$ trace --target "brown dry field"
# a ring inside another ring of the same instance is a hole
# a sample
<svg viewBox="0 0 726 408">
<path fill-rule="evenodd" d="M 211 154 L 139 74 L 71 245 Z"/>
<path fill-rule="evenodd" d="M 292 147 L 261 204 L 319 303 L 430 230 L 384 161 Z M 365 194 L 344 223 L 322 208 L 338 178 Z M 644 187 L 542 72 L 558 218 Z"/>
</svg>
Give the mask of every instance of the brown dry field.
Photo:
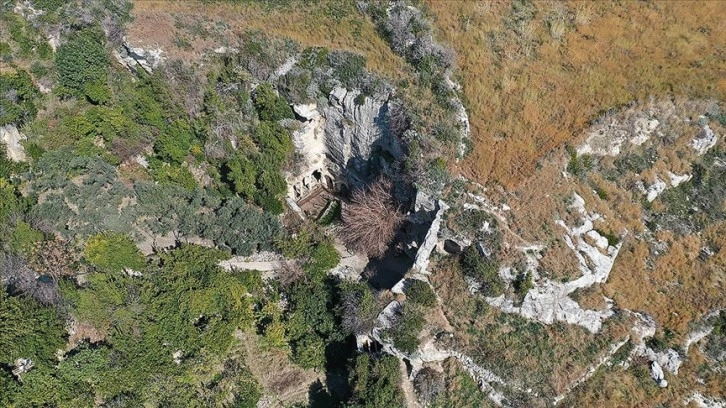
<svg viewBox="0 0 726 408">
<path fill-rule="evenodd" d="M 145 47 L 158 47 L 167 52 L 173 51 L 174 56 L 189 60 L 198 58 L 202 54 L 221 45 L 212 38 L 197 38 L 192 40 L 192 49 L 185 51 L 175 45 L 175 39 L 184 32 L 175 25 L 176 21 L 202 20 L 206 23 L 224 22 L 227 28 L 223 34 L 224 38 L 231 39 L 250 30 L 258 30 L 271 35 L 290 38 L 305 47 L 322 46 L 338 50 L 346 50 L 366 56 L 368 69 L 391 78 L 395 78 L 405 75 L 406 70 L 403 60 L 392 52 L 387 43 L 377 35 L 375 28 L 369 19 L 363 18 L 356 12 L 338 19 L 325 10 L 325 1 L 300 9 L 281 8 L 266 8 L 253 3 L 239 4 L 218 3 L 204 4 L 198 1 L 151 0 L 133 0 L 133 12 L 134 20 L 129 26 L 127 36 L 134 45 Z"/>
<path fill-rule="evenodd" d="M 506 24 L 512 9 L 512 1 L 487 2 L 423 0 L 433 17 L 441 40 L 455 48 L 463 87 L 471 122 L 475 149 L 459 170 L 482 183 L 493 182 L 513 187 L 533 173 L 539 160 L 563 143 L 580 141 L 583 128 L 603 111 L 653 96 L 681 96 L 726 99 L 726 8 L 721 1 L 708 1 L 534 2 L 536 13 L 529 22 L 521 23 L 520 35 L 515 34 Z M 492 51 L 492 44 L 496 44 L 499 54 Z"/>
</svg>

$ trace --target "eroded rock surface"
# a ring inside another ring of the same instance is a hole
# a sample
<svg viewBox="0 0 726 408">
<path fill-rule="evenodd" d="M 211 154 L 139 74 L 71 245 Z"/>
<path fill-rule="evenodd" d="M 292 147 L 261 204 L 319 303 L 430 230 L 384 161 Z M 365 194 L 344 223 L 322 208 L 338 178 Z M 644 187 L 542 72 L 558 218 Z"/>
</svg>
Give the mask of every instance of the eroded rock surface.
<svg viewBox="0 0 726 408">
<path fill-rule="evenodd" d="M 372 154 L 378 149 L 391 155 L 394 160 L 401 159 L 403 155 L 402 147 L 398 139 L 389 133 L 388 120 L 388 104 L 392 91 L 388 89 L 371 96 L 364 95 L 358 90 L 349 90 L 336 86 L 329 95 L 327 106 L 322 108 L 315 104 L 294 105 L 293 110 L 302 123 L 292 136 L 296 152 L 301 159 L 299 169 L 287 175 L 288 189 L 288 196 L 294 200 L 302 199 L 319 185 L 336 191 L 342 183 L 352 188 L 365 184 L 370 173 L 369 160 Z M 386 168 L 379 168 L 385 174 Z"/>
<path fill-rule="evenodd" d="M 0 127 L 0 139 L 5 145 L 7 156 L 10 160 L 17 162 L 25 161 L 26 157 L 24 149 L 21 143 L 21 141 L 26 139 L 26 136 L 18 131 L 16 127 L 12 125 L 8 125 Z"/>
<path fill-rule="evenodd" d="M 609 308 L 601 311 L 584 309 L 569 296 L 574 290 L 585 288 L 606 281 L 622 244 L 611 246 L 607 245 L 607 240 L 595 230 L 593 222 L 601 217 L 597 214 L 591 214 L 586 211 L 584 200 L 575 193 L 572 207 L 581 217 L 582 225 L 570 227 L 560 220 L 556 222 L 565 229 L 566 233 L 563 237 L 567 246 L 573 250 L 578 260 L 582 274 L 578 279 L 564 283 L 544 278 L 527 294 L 521 306 L 515 306 L 514 302 L 503 295 L 487 299 L 488 303 L 508 313 L 517 313 L 527 318 L 550 324 L 559 321 L 580 325 L 595 333 L 600 330 L 603 320 L 614 314 Z M 587 236 L 595 245 L 591 244 L 584 238 Z M 528 268 L 536 271 L 536 265 Z M 536 262 L 536 258 L 529 257 L 532 261 Z"/>
</svg>

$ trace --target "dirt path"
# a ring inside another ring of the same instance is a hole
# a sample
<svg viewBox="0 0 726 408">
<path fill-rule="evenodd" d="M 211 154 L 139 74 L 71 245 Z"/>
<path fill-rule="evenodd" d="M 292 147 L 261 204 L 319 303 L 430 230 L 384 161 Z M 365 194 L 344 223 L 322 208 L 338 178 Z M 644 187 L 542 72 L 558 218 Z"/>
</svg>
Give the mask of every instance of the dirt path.
<svg viewBox="0 0 726 408">
<path fill-rule="evenodd" d="M 413 382 L 408 379 L 408 375 L 406 366 L 404 362 L 399 358 L 399 366 L 401 374 L 401 387 L 403 391 L 404 395 L 405 406 L 408 408 L 422 408 L 421 404 L 418 403 L 413 385 Z"/>
</svg>

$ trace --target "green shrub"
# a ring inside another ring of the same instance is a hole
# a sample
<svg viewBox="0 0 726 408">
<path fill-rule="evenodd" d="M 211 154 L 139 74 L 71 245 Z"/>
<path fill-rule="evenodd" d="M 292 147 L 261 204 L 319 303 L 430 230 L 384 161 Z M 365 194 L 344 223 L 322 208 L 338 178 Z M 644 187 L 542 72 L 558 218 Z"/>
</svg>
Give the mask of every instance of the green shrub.
<svg viewBox="0 0 726 408">
<path fill-rule="evenodd" d="M 188 168 L 175 164 L 160 163 L 152 161 L 150 163 L 150 167 L 152 174 L 154 180 L 162 184 L 167 184 L 179 186 L 187 190 L 193 190 L 198 187 L 197 183 L 193 175 Z"/>
<path fill-rule="evenodd" d="M 353 394 L 349 406 L 354 407 L 377 408 L 400 407 L 405 406 L 404 396 L 400 387 L 401 377 L 400 363 L 396 357 L 385 355 L 377 360 L 366 354 L 357 357 L 350 381 L 353 385 Z"/>
<path fill-rule="evenodd" d="M 328 64 L 333 67 L 333 71 L 335 76 L 346 88 L 351 89 L 360 86 L 366 75 L 366 60 L 363 56 L 344 51 L 337 51 L 328 53 Z"/>
<path fill-rule="evenodd" d="M 23 221 L 20 221 L 15 228 L 12 233 L 9 244 L 10 249 L 17 253 L 28 257 L 32 252 L 36 245 L 42 241 L 44 237 L 42 232 L 33 228 L 27 223 Z"/>
<path fill-rule="evenodd" d="M 8 224 L 8 219 L 11 215 L 20 214 L 25 210 L 25 205 L 15 187 L 4 178 L 0 177 L 0 226 L 4 226 Z"/>
<path fill-rule="evenodd" d="M 406 353 L 414 353 L 418 349 L 419 343 L 418 336 L 423 328 L 425 322 L 421 312 L 411 307 L 406 307 L 403 311 L 402 316 L 393 328 L 389 330 L 389 334 L 396 347 Z"/>
<path fill-rule="evenodd" d="M 158 136 L 154 144 L 154 151 L 159 158 L 169 163 L 182 163 L 190 153 L 192 146 L 193 138 L 193 134 L 189 124 L 181 120 L 177 120 L 170 125 L 163 133 Z"/>
<path fill-rule="evenodd" d="M 37 113 L 37 109 L 34 103 L 39 94 L 32 82 L 30 75 L 26 72 L 21 70 L 12 75 L 0 74 L 0 127 L 9 124 L 20 125 L 27 123 L 33 120 Z"/>
<path fill-rule="evenodd" d="M 105 86 L 109 59 L 104 43 L 104 34 L 98 29 L 87 28 L 80 31 L 75 32 L 69 37 L 67 42 L 60 46 L 56 54 L 56 62 L 59 84 L 64 88 L 63 92 L 76 96 L 83 96 L 90 84 L 97 86 Z"/>
<path fill-rule="evenodd" d="M 436 296 L 429 284 L 421 280 L 413 279 L 411 283 L 405 291 L 406 299 L 423 306 L 428 307 L 433 307 L 436 303 Z"/>
<path fill-rule="evenodd" d="M 254 105 L 258 113 L 260 120 L 265 121 L 270 121 L 275 122 L 287 118 L 294 118 L 294 114 L 291 108 L 285 99 L 276 95 L 272 87 L 269 83 L 264 83 L 256 88 L 253 97 Z"/>
<path fill-rule="evenodd" d="M 51 12 L 56 10 L 65 4 L 66 4 L 66 0 L 33 0 L 32 2 L 35 8 L 43 10 L 47 12 Z"/>
<path fill-rule="evenodd" d="M 282 165 L 293 151 L 292 141 L 287 131 L 278 124 L 273 122 L 262 122 L 255 130 L 252 135 L 253 140 L 257 145 L 260 151 L 261 155 L 258 160 L 258 167 L 267 167 L 271 169 Z"/>
<path fill-rule="evenodd" d="M 481 292 L 486 296 L 497 296 L 503 292 L 504 286 L 498 274 L 499 265 L 494 258 L 490 257 L 486 258 L 481 255 L 476 247 L 472 245 L 466 248 L 461 255 L 460 262 L 464 274 L 474 279 L 481 284 Z"/>
<path fill-rule="evenodd" d="M 5 62 L 11 62 L 13 58 L 12 53 L 12 49 L 10 45 L 6 42 L 4 42 L 0 41 L 0 61 Z"/>
<path fill-rule="evenodd" d="M 144 258 L 132 240 L 125 235 L 113 233 L 104 233 L 102 234 L 97 234 L 89 238 L 86 244 L 84 255 L 89 262 L 98 268 L 115 272 L 120 272 L 126 267 L 133 269 L 141 269 L 144 265 Z"/>
<path fill-rule="evenodd" d="M 229 183 L 234 192 L 247 200 L 251 200 L 254 196 L 257 190 L 256 186 L 257 170 L 256 165 L 251 161 L 240 154 L 236 154 L 224 164 L 222 173 L 226 182 Z"/>
<path fill-rule="evenodd" d="M 111 96 L 110 90 L 105 84 L 98 82 L 93 82 L 87 84 L 84 88 L 84 93 L 86 97 L 91 103 L 96 104 L 104 104 L 108 102 Z"/>
<path fill-rule="evenodd" d="M 534 286 L 532 279 L 532 275 L 528 272 L 523 272 L 518 274 L 513 284 L 515 292 L 522 297 L 526 296 L 526 295 Z"/>
<path fill-rule="evenodd" d="M 338 265 L 340 261 L 340 255 L 331 242 L 326 242 L 319 243 L 313 247 L 311 252 L 310 257 L 303 267 L 306 273 L 313 277 L 323 278 L 328 271 Z"/>
<path fill-rule="evenodd" d="M 237 197 L 233 197 L 226 200 L 213 213 L 199 218 L 199 234 L 203 237 L 213 239 L 217 245 L 228 246 L 236 255 L 249 255 L 255 251 L 269 249 L 280 234 L 280 225 L 278 220 L 273 216 L 249 205 L 242 199 Z"/>
<path fill-rule="evenodd" d="M 266 212 L 275 215 L 279 215 L 284 212 L 284 208 L 281 200 L 276 197 L 264 192 L 258 192 L 255 196 L 255 203 Z"/>
<path fill-rule="evenodd" d="M 328 60 L 329 50 L 324 47 L 310 47 L 303 50 L 300 57 L 300 61 L 298 65 L 303 68 L 312 70 L 316 68 L 319 68 L 326 64 Z"/>
<path fill-rule="evenodd" d="M 19 357 L 30 358 L 38 365 L 53 365 L 57 363 L 54 353 L 57 349 L 65 347 L 65 333 L 63 321 L 58 317 L 56 309 L 44 307 L 30 297 L 24 298 L 9 296 L 3 288 L 0 292 L 0 351 L 0 363 L 9 366 L 13 364 L 15 359 Z"/>
<path fill-rule="evenodd" d="M 341 214 L 342 208 L 339 200 L 333 200 L 328 202 L 328 203 L 320 217 L 317 221 L 320 225 L 327 226 L 337 222 L 341 219 Z"/>
<path fill-rule="evenodd" d="M 321 337 L 313 333 L 308 333 L 292 343 L 293 351 L 293 361 L 302 368 L 309 369 L 319 369 L 324 367 L 326 361 L 325 358 L 325 342 Z"/>
</svg>

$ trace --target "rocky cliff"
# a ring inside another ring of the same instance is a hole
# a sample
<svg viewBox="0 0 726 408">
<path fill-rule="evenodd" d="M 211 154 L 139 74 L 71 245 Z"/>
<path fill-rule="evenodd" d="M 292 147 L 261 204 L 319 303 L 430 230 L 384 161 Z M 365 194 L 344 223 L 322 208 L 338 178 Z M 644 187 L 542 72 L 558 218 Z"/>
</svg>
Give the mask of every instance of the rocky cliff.
<svg viewBox="0 0 726 408">
<path fill-rule="evenodd" d="M 302 198 L 319 184 L 327 184 L 329 188 L 337 188 L 341 185 L 356 186 L 364 183 L 373 172 L 369 159 L 377 149 L 389 160 L 400 160 L 403 156 L 403 149 L 398 139 L 389 131 L 388 120 L 388 107 L 392 91 L 388 89 L 371 96 L 366 96 L 358 90 L 348 90 L 337 86 L 328 94 L 327 106 L 313 105 L 297 105 L 293 108 L 303 125 L 292 134 L 296 152 L 302 159 L 299 168 L 294 173 L 288 174 L 289 196 L 295 200 Z M 381 171 L 386 172 L 386 160 L 380 160 L 377 165 L 384 167 Z"/>
</svg>

